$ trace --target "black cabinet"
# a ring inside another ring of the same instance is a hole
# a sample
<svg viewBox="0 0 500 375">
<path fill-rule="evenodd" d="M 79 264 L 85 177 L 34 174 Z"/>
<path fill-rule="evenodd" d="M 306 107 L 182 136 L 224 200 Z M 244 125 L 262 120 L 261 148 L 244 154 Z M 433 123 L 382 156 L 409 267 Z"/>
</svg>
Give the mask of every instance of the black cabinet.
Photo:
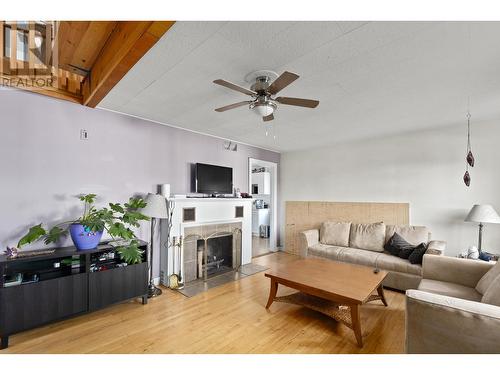
<svg viewBox="0 0 500 375">
<path fill-rule="evenodd" d="M 86 274 L 78 274 L 36 283 L 5 288 L 0 288 L 0 331 L 2 335 L 7 335 L 35 327 L 76 314 L 81 313 L 87 310 L 87 295 L 88 287 Z"/>
<path fill-rule="evenodd" d="M 89 310 L 93 311 L 115 303 L 133 298 L 137 296 L 142 296 L 147 294 L 148 265 L 145 262 L 140 264 L 132 265 L 126 267 L 105 271 L 89 273 Z"/>
<path fill-rule="evenodd" d="M 54 253 L 26 258 L 8 259 L 4 255 L 0 255 L 0 326 L 1 348 L 7 347 L 9 335 L 79 314 L 92 311 L 133 298 L 142 297 L 142 302 L 147 303 L 148 267 L 147 259 L 145 255 L 141 264 L 125 265 L 118 260 L 113 265 L 113 260 L 106 260 L 101 265 L 95 262 L 103 254 L 112 252 L 113 248 L 105 244 L 93 250 L 78 251 L 73 247 L 57 249 Z M 12 275 L 24 275 L 17 280 L 22 285 L 12 286 Z M 141 249 L 146 250 L 146 244 L 141 242 Z"/>
</svg>

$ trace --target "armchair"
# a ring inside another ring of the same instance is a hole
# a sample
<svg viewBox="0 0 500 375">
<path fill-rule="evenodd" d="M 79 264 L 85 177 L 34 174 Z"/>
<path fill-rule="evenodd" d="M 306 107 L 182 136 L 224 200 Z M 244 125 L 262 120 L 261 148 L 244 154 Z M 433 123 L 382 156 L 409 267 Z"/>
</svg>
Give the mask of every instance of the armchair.
<svg viewBox="0 0 500 375">
<path fill-rule="evenodd" d="M 494 265 L 487 262 L 425 254 L 423 264 L 423 278 L 417 290 L 406 290 L 406 353 L 500 353 L 500 306 L 481 302 L 484 296 L 475 289 L 479 281 Z"/>
</svg>

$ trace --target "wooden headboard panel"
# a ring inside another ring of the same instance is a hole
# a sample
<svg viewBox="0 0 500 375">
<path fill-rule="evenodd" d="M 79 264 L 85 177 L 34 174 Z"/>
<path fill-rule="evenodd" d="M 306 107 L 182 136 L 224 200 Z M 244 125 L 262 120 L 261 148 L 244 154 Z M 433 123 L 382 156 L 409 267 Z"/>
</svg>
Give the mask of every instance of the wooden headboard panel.
<svg viewBox="0 0 500 375">
<path fill-rule="evenodd" d="M 310 201 L 286 201 L 285 251 L 297 255 L 297 235 L 304 230 L 315 229 L 319 229 L 322 222 L 329 221 L 363 223 L 370 223 L 383 221 L 387 224 L 392 224 L 409 225 L 409 203 L 381 203 L 359 202 L 332 202 Z"/>
</svg>

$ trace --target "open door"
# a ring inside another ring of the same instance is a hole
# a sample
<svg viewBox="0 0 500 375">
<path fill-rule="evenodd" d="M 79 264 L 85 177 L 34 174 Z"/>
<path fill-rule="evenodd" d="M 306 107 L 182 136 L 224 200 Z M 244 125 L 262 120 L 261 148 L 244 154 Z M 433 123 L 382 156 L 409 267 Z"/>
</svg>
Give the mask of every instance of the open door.
<svg viewBox="0 0 500 375">
<path fill-rule="evenodd" d="M 277 163 L 257 159 L 249 158 L 249 167 L 248 190 L 252 198 L 252 257 L 260 256 L 272 252 L 277 251 L 277 185 Z"/>
</svg>

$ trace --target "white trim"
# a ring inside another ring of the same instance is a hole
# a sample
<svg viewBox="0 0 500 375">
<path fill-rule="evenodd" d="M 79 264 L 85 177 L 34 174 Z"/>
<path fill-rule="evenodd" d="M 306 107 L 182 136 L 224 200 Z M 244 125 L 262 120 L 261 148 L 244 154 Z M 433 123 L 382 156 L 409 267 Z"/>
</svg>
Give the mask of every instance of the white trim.
<svg viewBox="0 0 500 375">
<path fill-rule="evenodd" d="M 268 168 L 272 169 L 272 180 L 271 203 L 270 218 L 271 228 L 270 243 L 271 251 L 275 251 L 278 249 L 277 245 L 277 235 L 278 227 L 277 223 L 278 213 L 278 175 L 278 165 L 276 162 L 272 162 L 268 161 L 249 157 L 248 160 L 248 190 L 251 194 L 251 186 L 252 164 L 255 163 Z"/>
<path fill-rule="evenodd" d="M 281 151 L 276 150 L 263 147 L 247 143 L 232 139 L 214 135 L 198 131 L 185 128 L 178 126 L 176 126 L 158 121 L 135 115 L 102 107 L 98 106 L 96 108 L 107 111 L 127 116 L 154 123 L 173 128 L 193 133 L 201 135 L 229 141 L 244 145 L 261 149 L 281 154 Z"/>
</svg>

